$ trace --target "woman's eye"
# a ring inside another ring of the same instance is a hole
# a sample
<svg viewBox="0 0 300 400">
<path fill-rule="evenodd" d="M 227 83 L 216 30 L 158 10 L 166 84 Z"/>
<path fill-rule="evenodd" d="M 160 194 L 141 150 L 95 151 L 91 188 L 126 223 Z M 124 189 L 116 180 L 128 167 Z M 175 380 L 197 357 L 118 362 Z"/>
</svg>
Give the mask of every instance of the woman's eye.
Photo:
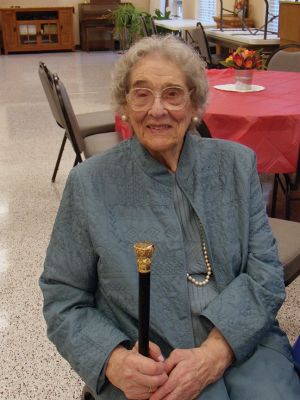
<svg viewBox="0 0 300 400">
<path fill-rule="evenodd" d="M 148 97 L 152 94 L 149 91 L 145 90 L 140 90 L 136 91 L 135 95 L 140 98 Z"/>
<path fill-rule="evenodd" d="M 177 89 L 169 89 L 165 92 L 165 96 L 168 97 L 176 97 L 180 95 L 180 91 Z"/>
</svg>

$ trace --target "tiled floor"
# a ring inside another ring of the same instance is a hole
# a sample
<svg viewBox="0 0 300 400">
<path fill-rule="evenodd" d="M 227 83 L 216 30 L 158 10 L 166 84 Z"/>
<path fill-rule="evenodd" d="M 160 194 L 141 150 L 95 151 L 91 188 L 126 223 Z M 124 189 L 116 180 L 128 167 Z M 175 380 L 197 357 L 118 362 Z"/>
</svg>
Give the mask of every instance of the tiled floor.
<svg viewBox="0 0 300 400">
<path fill-rule="evenodd" d="M 109 89 L 111 68 L 118 55 L 107 52 L 76 53 L 35 54 L 0 56 L 0 136 L 1 140 L 0 157 L 0 347 L 0 400 L 27 400 L 32 399 L 57 400 L 79 399 L 83 384 L 46 338 L 45 324 L 41 313 L 42 300 L 38 282 L 53 222 L 67 175 L 72 165 L 74 157 L 69 143 L 66 147 L 58 174 L 56 183 L 52 184 L 50 180 L 57 154 L 62 138 L 62 130 L 55 124 L 38 77 L 38 61 L 43 60 L 51 70 L 57 72 L 67 88 L 76 112 L 95 111 L 109 107 Z M 288 297 L 279 319 L 293 341 L 300 330 L 299 314 L 300 313 L 299 278 L 288 289 Z"/>
</svg>

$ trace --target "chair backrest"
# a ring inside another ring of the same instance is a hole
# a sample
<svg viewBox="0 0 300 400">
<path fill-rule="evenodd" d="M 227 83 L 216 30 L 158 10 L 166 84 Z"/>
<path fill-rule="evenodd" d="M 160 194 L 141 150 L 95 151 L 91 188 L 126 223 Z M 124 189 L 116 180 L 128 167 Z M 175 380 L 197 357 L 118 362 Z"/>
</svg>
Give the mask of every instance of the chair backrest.
<svg viewBox="0 0 300 400">
<path fill-rule="evenodd" d="M 156 27 L 154 20 L 154 19 L 151 15 L 150 20 L 150 24 L 152 32 L 151 34 L 154 35 L 158 35 L 157 25 Z"/>
<path fill-rule="evenodd" d="M 211 55 L 207 38 L 203 27 L 201 23 L 199 21 L 196 28 L 188 31 L 188 40 L 193 47 L 200 53 L 201 57 L 205 60 L 208 65 L 212 65 L 212 59 Z"/>
<path fill-rule="evenodd" d="M 60 107 L 61 112 L 63 116 L 66 133 L 74 149 L 76 156 L 80 158 L 80 155 L 83 151 L 84 147 L 84 143 L 82 138 L 80 134 L 80 130 L 77 119 L 75 114 L 69 97 L 65 87 L 61 80 L 59 78 L 57 74 L 53 74 L 53 84 L 55 100 Z"/>
<path fill-rule="evenodd" d="M 288 45 L 281 46 L 272 53 L 267 60 L 266 65 L 268 70 L 279 71 L 300 72 L 300 44 L 286 44 Z"/>
<path fill-rule="evenodd" d="M 59 126 L 63 128 L 65 128 L 64 122 L 64 118 L 61 112 L 60 105 L 56 102 L 53 89 L 53 75 L 52 73 L 43 62 L 39 62 L 39 76 L 46 96 L 52 113 L 54 118 Z"/>
<path fill-rule="evenodd" d="M 200 125 L 199 123 L 196 127 L 197 132 L 199 133 L 201 137 L 209 138 L 213 138 L 212 137 L 211 133 L 207 125 L 203 119 L 202 118 Z"/>
<path fill-rule="evenodd" d="M 146 21 L 145 16 L 142 15 L 138 18 L 140 18 L 140 21 L 142 29 L 143 35 L 144 37 L 151 36 L 151 34 L 148 29 Z"/>
</svg>

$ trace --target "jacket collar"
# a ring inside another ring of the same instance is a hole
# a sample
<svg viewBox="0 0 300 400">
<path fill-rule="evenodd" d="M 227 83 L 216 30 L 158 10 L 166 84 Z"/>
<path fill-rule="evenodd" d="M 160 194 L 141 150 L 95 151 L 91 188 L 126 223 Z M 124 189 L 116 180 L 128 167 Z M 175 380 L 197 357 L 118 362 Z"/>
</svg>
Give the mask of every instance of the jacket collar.
<svg viewBox="0 0 300 400">
<path fill-rule="evenodd" d="M 132 157 L 146 174 L 156 180 L 161 181 L 159 182 L 168 186 L 173 186 L 174 182 L 174 174 L 169 171 L 166 166 L 161 163 L 152 156 L 148 151 L 138 140 L 135 135 L 131 140 Z M 175 175 L 176 177 L 180 177 L 180 179 L 188 179 L 193 169 L 195 161 L 195 153 L 193 143 L 193 139 L 191 138 L 191 134 L 187 132 L 184 140 L 183 147 L 181 152 L 177 169 Z"/>
</svg>

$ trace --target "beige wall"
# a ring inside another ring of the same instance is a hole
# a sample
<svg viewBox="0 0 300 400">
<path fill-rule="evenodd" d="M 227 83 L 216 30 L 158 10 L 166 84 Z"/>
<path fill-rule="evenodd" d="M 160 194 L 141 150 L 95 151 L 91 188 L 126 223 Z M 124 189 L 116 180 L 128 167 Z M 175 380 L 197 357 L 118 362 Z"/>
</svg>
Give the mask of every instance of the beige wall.
<svg viewBox="0 0 300 400">
<path fill-rule="evenodd" d="M 264 24 L 265 12 L 265 3 L 260 0 L 251 0 L 249 6 L 249 14 L 250 16 L 253 20 L 256 27 L 260 27 Z"/>
<path fill-rule="evenodd" d="M 265 7 L 265 3 L 261 0 L 249 0 L 249 17 L 252 18 L 256 27 L 262 26 L 264 23 Z M 229 10 L 233 10 L 234 0 L 223 0 L 223 7 Z M 219 15 L 220 11 L 220 3 L 221 2 L 217 1 L 217 15 Z"/>
<path fill-rule="evenodd" d="M 11 1 L 7 0 L 0 0 L 0 7 L 5 8 L 13 6 L 30 7 L 56 7 L 58 6 L 62 7 L 67 6 L 74 6 L 75 10 L 74 19 L 75 39 L 75 43 L 78 44 L 80 43 L 79 34 L 78 6 L 78 4 L 83 2 L 83 0 L 15 0 Z M 131 0 L 132 3 L 137 7 L 146 11 L 149 11 L 149 0 Z M 125 2 L 125 0 L 121 2 Z"/>
<path fill-rule="evenodd" d="M 182 6 L 183 18 L 195 18 L 197 14 L 196 0 L 183 0 L 182 2 Z"/>
</svg>

